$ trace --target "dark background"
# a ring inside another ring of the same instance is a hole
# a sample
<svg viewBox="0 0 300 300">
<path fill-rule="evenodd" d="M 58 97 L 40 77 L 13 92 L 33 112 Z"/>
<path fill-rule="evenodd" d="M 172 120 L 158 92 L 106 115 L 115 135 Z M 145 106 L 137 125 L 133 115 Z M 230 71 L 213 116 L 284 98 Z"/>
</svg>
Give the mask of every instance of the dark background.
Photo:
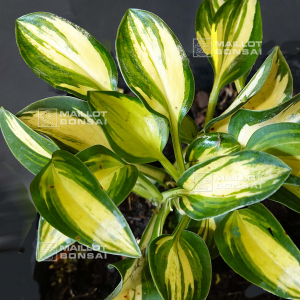
<svg viewBox="0 0 300 300">
<path fill-rule="evenodd" d="M 208 90 L 211 86 L 213 78 L 211 69 L 206 58 L 193 58 L 192 55 L 195 32 L 194 26 L 196 13 L 201 1 L 167 0 L 138 1 L 82 0 L 15 0 L 1 1 L 0 17 L 0 105 L 13 113 L 17 112 L 31 103 L 41 99 L 56 95 L 60 92 L 51 87 L 41 79 L 34 74 L 21 58 L 15 40 L 14 23 L 17 18 L 25 14 L 40 11 L 51 12 L 67 19 L 79 25 L 88 31 L 115 54 L 114 42 L 120 20 L 128 8 L 141 8 L 155 13 L 167 23 L 181 42 L 190 59 L 191 65 L 197 68 L 196 85 L 198 89 Z M 300 66 L 297 49 L 300 45 L 300 16 L 300 0 L 261 0 L 261 6 L 263 22 L 263 55 L 256 61 L 259 66 L 266 54 L 276 45 L 280 46 L 292 69 L 294 80 L 294 86 L 298 91 Z M 31 300 L 40 299 L 37 284 L 32 277 L 35 260 L 34 247 L 36 236 L 35 226 L 33 226 L 25 242 L 25 252 L 21 254 L 13 252 L 9 253 L 0 253 L 0 287 L 1 299 L 10 300 Z M 27 187 L 33 178 L 32 174 L 19 164 L 10 152 L 1 134 L 0 139 L 0 163 L 5 162 L 13 168 Z"/>
</svg>

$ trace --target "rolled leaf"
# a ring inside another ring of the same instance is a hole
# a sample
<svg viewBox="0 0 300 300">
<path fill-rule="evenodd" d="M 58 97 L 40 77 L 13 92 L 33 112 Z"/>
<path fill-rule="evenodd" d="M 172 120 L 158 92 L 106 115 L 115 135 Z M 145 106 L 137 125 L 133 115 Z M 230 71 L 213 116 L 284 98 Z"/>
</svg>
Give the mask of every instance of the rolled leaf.
<svg viewBox="0 0 300 300">
<path fill-rule="evenodd" d="M 300 93 L 298 95 L 278 106 L 274 108 L 262 111 L 244 110 L 238 111 L 235 115 L 231 117 L 228 129 L 229 134 L 230 134 L 237 138 L 241 145 L 245 147 L 253 133 L 259 129 L 268 125 L 272 124 L 285 122 L 296 123 L 300 123 Z"/>
<path fill-rule="evenodd" d="M 226 0 L 203 0 L 197 12 L 196 19 L 196 33 L 199 44 L 206 55 L 211 56 L 211 48 L 212 44 L 211 37 L 211 31 L 213 23 L 213 19 L 220 6 L 224 4 Z M 235 81 L 238 92 L 245 87 L 245 81 L 249 74 L 251 69 L 242 76 Z"/>
<path fill-rule="evenodd" d="M 150 269 L 153 279 L 160 294 L 164 300 L 179 299 L 185 300 L 189 299 L 202 300 L 206 299 L 208 294 L 211 282 L 211 263 L 208 250 L 203 240 L 194 233 L 188 231 L 184 231 L 180 234 L 170 235 L 161 235 L 150 243 L 148 256 Z"/>
<path fill-rule="evenodd" d="M 65 151 L 59 150 L 54 153 L 51 160 L 41 171 L 32 182 L 30 188 L 32 198 L 37 209 L 43 218 L 52 226 L 65 235 L 91 248 L 95 245 L 101 247 L 103 252 L 133 257 L 140 257 L 140 252 L 133 235 L 126 221 L 116 206 L 106 193 L 102 190 L 98 181 L 87 167 L 77 158 L 71 154 Z"/>
<path fill-rule="evenodd" d="M 256 131 L 251 137 L 246 145 L 245 150 L 249 150 L 262 151 L 273 155 L 277 157 L 290 166 L 292 170 L 291 174 L 300 177 L 300 124 L 290 123 L 279 123 L 277 124 L 272 124 L 264 127 Z"/>
<path fill-rule="evenodd" d="M 176 209 L 175 213 L 177 216 L 176 221 L 178 221 L 179 222 L 182 216 L 186 215 L 184 211 L 181 208 L 179 203 L 180 199 L 180 197 L 174 197 L 176 198 L 172 198 L 171 200 L 172 206 L 173 204 Z M 178 217 L 179 216 L 181 217 Z"/>
<path fill-rule="evenodd" d="M 143 254 L 141 258 L 133 259 L 126 258 L 119 262 L 109 265 L 109 269 L 115 267 L 119 272 L 121 276 L 121 281 L 112 294 L 104 300 L 121 300 L 125 299 L 132 300 L 139 300 L 162 299 L 159 294 L 154 284 L 149 268 L 146 252 L 146 248 L 150 241 L 161 234 L 164 222 L 166 217 L 169 212 L 169 205 L 165 204 L 162 208 L 159 213 L 154 213 L 141 239 L 139 246 Z"/>
<path fill-rule="evenodd" d="M 300 299 L 300 252 L 288 236 L 280 224 L 270 212 L 261 204 L 257 204 L 246 209 L 236 211 L 227 215 L 216 230 L 215 236 L 219 251 L 224 260 L 233 270 L 246 279 L 256 285 L 282 298 L 293 299 Z"/>
<path fill-rule="evenodd" d="M 147 11 L 136 9 L 130 9 L 126 13 L 122 20 L 118 30 L 116 45 L 116 49 L 119 65 L 123 76 L 129 87 L 144 103 L 148 107 L 169 119 L 176 134 L 178 134 L 179 125 L 191 106 L 194 96 L 194 82 L 192 73 L 190 69 L 188 60 L 183 48 L 174 34 L 166 24 L 157 16 Z"/>
<path fill-rule="evenodd" d="M 235 209 L 256 203 L 265 199 L 276 191 L 281 186 L 291 173 L 291 169 L 279 159 L 271 155 L 262 152 L 250 151 L 245 151 L 225 156 L 213 158 L 192 167 L 185 172 L 179 179 L 177 184 L 185 189 L 179 189 L 169 192 L 174 197 L 181 196 L 180 203 L 180 207 L 190 217 L 196 220 L 200 220 L 218 216 Z"/>
<path fill-rule="evenodd" d="M 19 112 L 16 116 L 34 130 L 47 136 L 57 144 L 62 149 L 75 153 L 91 146 L 99 144 L 111 149 L 103 131 L 94 119 L 92 114 L 88 106 L 87 102 L 72 97 L 62 96 L 57 97 L 51 97 L 33 103 L 28 106 Z M 107 112 L 100 112 L 105 115 Z"/>
<path fill-rule="evenodd" d="M 162 234 L 166 219 L 168 216 L 171 210 L 171 204 L 168 202 L 170 201 L 166 201 L 164 205 L 161 208 L 158 214 L 156 222 L 155 222 L 152 235 L 147 245 L 148 248 L 150 242 L 151 242 Z"/>
<path fill-rule="evenodd" d="M 46 221 L 45 221 L 43 217 L 40 217 L 38 231 L 38 240 L 36 252 L 36 257 L 37 261 L 41 261 L 45 260 L 58 253 L 67 247 L 75 243 L 75 240 L 71 239 L 60 232 L 53 227 Z"/>
<path fill-rule="evenodd" d="M 162 195 L 155 185 L 146 177 L 140 173 L 139 173 L 138 177 L 138 181 L 137 182 L 143 186 L 152 196 L 149 198 L 147 199 L 153 199 L 151 198 L 158 200 L 158 201 L 162 201 L 163 200 L 163 196 Z"/>
<path fill-rule="evenodd" d="M 223 133 L 212 133 L 203 135 L 198 138 L 192 143 L 188 147 L 185 158 L 186 162 L 190 162 L 191 165 L 194 165 L 214 157 L 219 156 L 235 153 L 241 151 L 241 147 L 237 140 L 233 136 Z"/>
<path fill-rule="evenodd" d="M 223 215 L 216 218 L 204 219 L 206 220 L 199 221 L 193 220 L 191 219 L 188 225 L 187 230 L 191 231 L 195 233 L 201 237 L 206 244 L 210 253 L 211 259 L 213 259 L 219 256 L 219 252 L 215 241 L 215 236 L 214 238 L 215 231 L 218 225 L 225 216 L 226 215 Z"/>
<path fill-rule="evenodd" d="M 213 18 L 211 34 L 211 40 L 212 46 L 211 53 L 213 66 L 215 74 L 215 84 L 218 90 L 242 76 L 250 69 L 259 55 L 262 39 L 262 25 L 259 0 L 228 0 L 220 7 Z"/>
<path fill-rule="evenodd" d="M 300 213 L 300 178 L 292 175 L 290 175 L 290 176 L 287 180 L 277 192 L 270 196 L 269 195 L 269 199 L 277 202 L 280 203 L 297 212 Z"/>
<path fill-rule="evenodd" d="M 208 133 L 210 129 L 213 132 L 228 132 L 228 127 L 231 115 L 240 109 L 245 108 L 255 110 L 263 110 L 275 107 L 288 100 L 292 97 L 293 87 L 293 81 L 291 73 L 287 63 L 278 47 L 276 47 L 249 82 L 236 99 L 222 115 L 212 120 L 205 126 L 204 131 Z"/>
<path fill-rule="evenodd" d="M 148 264 L 145 257 L 145 253 L 144 251 L 142 258 L 136 259 L 130 259 L 128 258 L 116 263 L 109 265 L 109 268 L 116 268 L 119 272 L 121 276 L 121 281 L 112 294 L 108 296 L 105 300 L 121 300 L 125 299 L 134 300 L 151 300 L 149 299 L 161 300 L 162 299 L 159 294 L 152 279 Z"/>
<path fill-rule="evenodd" d="M 135 165 L 139 171 L 147 177 L 153 180 L 162 185 L 165 185 L 165 182 L 167 179 L 168 174 L 164 169 L 155 167 L 151 165 L 146 164 L 142 164 L 142 165 L 137 164 Z"/>
<path fill-rule="evenodd" d="M 250 69 L 242 76 L 236 80 L 235 81 L 235 85 L 238 92 L 239 94 L 243 88 L 244 90 L 246 80 L 250 73 L 252 68 Z"/>
<path fill-rule="evenodd" d="M 50 160 L 53 152 L 59 149 L 55 144 L 36 133 L 25 124 L 1 106 L 0 111 L 0 121 L 2 133 L 8 146 L 13 154 L 19 162 L 31 172 L 36 175 Z"/>
<path fill-rule="evenodd" d="M 293 93 L 293 81 L 291 72 L 289 67 L 279 47 L 276 47 L 270 56 L 272 60 L 271 68 L 264 84 L 257 94 L 256 94 L 248 101 L 244 104 L 242 108 L 247 109 L 260 110 L 264 110 L 269 109 L 275 107 L 288 100 L 292 97 Z M 244 96 L 246 96 L 245 92 L 243 91 Z M 271 59 L 267 62 L 270 63 Z"/>
<path fill-rule="evenodd" d="M 138 98 L 128 96 L 114 92 L 90 92 L 88 98 L 88 102 L 92 112 L 99 111 L 106 111 L 105 120 L 103 116 L 95 117 L 98 120 L 107 121 L 107 125 L 100 125 L 106 136 L 113 150 L 117 154 L 123 159 L 131 163 L 146 163 L 158 160 L 162 157 L 162 153 L 167 141 L 169 133 L 166 120 L 155 113 L 150 112 Z"/>
<path fill-rule="evenodd" d="M 213 19 L 216 13 L 222 4 L 226 3 L 225 2 L 224 0 L 203 0 L 197 11 L 196 20 L 196 34 L 199 44 L 206 55 L 210 56 L 211 54 L 211 31 L 213 23 Z"/>
<path fill-rule="evenodd" d="M 194 120 L 188 115 L 186 115 L 183 119 L 180 125 L 179 136 L 180 134 L 181 141 L 187 144 L 190 144 L 197 136 L 198 132 L 198 128 Z"/>
<path fill-rule="evenodd" d="M 133 189 L 133 192 L 138 195 L 146 199 L 150 199 L 152 198 L 152 194 L 148 191 L 146 187 L 139 182 L 137 181 Z"/>
<path fill-rule="evenodd" d="M 155 181 L 148 178 L 141 173 L 139 171 L 138 176 L 138 178 L 134 187 L 132 191 L 143 198 L 155 201 L 160 201 L 164 200 L 162 195 L 156 186 L 156 182 Z"/>
<path fill-rule="evenodd" d="M 19 49 L 22 56 L 25 61 L 37 76 L 42 78 L 48 83 L 56 88 L 64 90 L 79 97 L 86 99 L 87 91 L 100 90 L 115 90 L 117 85 L 117 70 L 113 59 L 107 50 L 93 37 L 88 32 L 76 25 L 62 18 L 50 13 L 40 12 L 26 15 L 16 20 L 16 38 Z"/>
<path fill-rule="evenodd" d="M 100 183 L 104 190 L 108 193 L 109 197 L 113 200 L 116 205 L 122 203 L 132 190 L 137 180 L 138 176 L 138 171 L 136 167 L 132 165 L 128 165 L 123 161 L 115 154 L 111 151 L 103 146 L 99 145 L 95 145 L 76 154 L 76 156 L 87 166 L 97 179 Z"/>
</svg>

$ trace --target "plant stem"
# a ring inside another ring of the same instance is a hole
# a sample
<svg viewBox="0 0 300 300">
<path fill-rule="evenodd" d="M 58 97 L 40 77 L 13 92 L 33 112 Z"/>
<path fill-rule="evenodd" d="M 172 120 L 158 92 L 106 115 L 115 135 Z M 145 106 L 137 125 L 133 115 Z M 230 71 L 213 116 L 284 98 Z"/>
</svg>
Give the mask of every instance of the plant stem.
<svg viewBox="0 0 300 300">
<path fill-rule="evenodd" d="M 177 235 L 180 236 L 181 232 L 186 228 L 190 220 L 190 218 L 186 215 L 184 215 L 180 221 L 172 235 L 175 236 Z"/>
<path fill-rule="evenodd" d="M 176 188 L 174 189 L 173 189 L 166 191 L 162 193 L 163 199 L 164 202 L 170 198 L 173 198 L 180 194 L 181 196 L 183 193 L 184 192 L 188 192 L 185 190 L 180 188 Z"/>
<path fill-rule="evenodd" d="M 209 100 L 207 111 L 204 124 L 205 125 L 213 118 L 214 114 L 218 99 L 220 89 L 218 85 L 219 85 L 218 82 L 215 81 L 214 84 L 212 91 L 210 95 Z"/>
<path fill-rule="evenodd" d="M 171 133 L 174 151 L 175 156 L 179 173 L 182 174 L 185 172 L 185 169 L 183 157 L 181 145 L 179 134 L 178 126 L 173 126 L 172 120 L 171 122 L 171 130 L 170 128 Z"/>
<path fill-rule="evenodd" d="M 244 87 L 241 85 L 239 80 L 237 80 L 234 82 L 238 93 L 239 94 Z"/>
<path fill-rule="evenodd" d="M 154 224 L 152 236 L 150 239 L 149 243 L 154 239 L 159 236 L 162 235 L 163 229 L 163 227 L 165 223 L 165 221 L 171 210 L 170 208 L 170 204 L 169 203 L 165 203 L 161 208 L 157 216 L 156 220 Z"/>
<path fill-rule="evenodd" d="M 172 121 L 170 121 L 171 125 L 171 133 L 174 151 L 177 165 L 177 171 L 174 167 L 164 156 L 164 158 L 161 162 L 166 169 L 173 177 L 176 182 L 180 176 L 185 172 L 185 168 L 182 151 L 178 128 L 174 126 Z M 186 215 L 184 215 L 173 233 L 173 236 L 176 236 L 180 237 L 181 233 L 186 227 L 190 220 L 190 218 Z M 180 189 L 182 191 L 181 187 L 176 189 L 173 189 L 162 193 L 163 197 L 163 201 L 165 201 L 173 196 L 175 196 L 179 193 Z M 170 166 L 171 164 L 172 168 L 170 168 L 169 164 Z M 174 170 L 176 170 L 176 173 L 174 173 Z"/>
<path fill-rule="evenodd" d="M 179 179 L 180 175 L 179 173 L 166 157 L 162 154 L 161 158 L 159 160 L 160 162 L 166 170 L 173 178 L 176 182 Z"/>
<path fill-rule="evenodd" d="M 152 182 L 145 177 L 145 176 L 140 173 L 139 173 L 138 177 L 138 181 L 142 184 L 153 197 L 154 198 L 160 201 L 163 200 L 163 196 L 162 195 Z"/>
<path fill-rule="evenodd" d="M 178 196 L 176 195 L 181 195 L 185 193 L 189 193 L 185 190 L 180 188 L 176 188 L 176 189 L 169 190 L 165 192 L 162 193 L 164 202 L 168 200 L 170 198 Z M 175 230 L 172 235 L 175 236 L 177 235 L 180 236 L 181 232 L 185 229 L 190 220 L 190 217 L 184 214 L 181 220 Z"/>
</svg>

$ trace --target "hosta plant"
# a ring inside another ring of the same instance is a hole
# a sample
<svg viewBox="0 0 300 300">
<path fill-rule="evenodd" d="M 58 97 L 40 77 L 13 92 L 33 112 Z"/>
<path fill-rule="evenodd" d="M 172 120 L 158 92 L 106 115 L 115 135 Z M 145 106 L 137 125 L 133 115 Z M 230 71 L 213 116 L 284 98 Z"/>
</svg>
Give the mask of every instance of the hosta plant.
<svg viewBox="0 0 300 300">
<path fill-rule="evenodd" d="M 37 260 L 42 261 L 57 253 L 62 248 L 77 242 L 89 247 L 99 246 L 100 251 L 127 257 L 112 266 L 120 272 L 122 279 L 116 290 L 106 299 L 156 299 L 201 300 L 207 298 L 211 281 L 211 259 L 220 255 L 231 268 L 252 283 L 282 298 L 300 300 L 300 252 L 276 219 L 261 202 L 266 199 L 274 200 L 300 213 L 300 95 L 292 96 L 292 75 L 279 47 L 273 50 L 246 85 L 246 80 L 259 54 L 262 40 L 262 23 L 258 0 L 203 0 L 196 15 L 196 35 L 206 54 L 213 68 L 215 77 L 204 126 L 200 133 L 192 119 L 187 114 L 194 98 L 194 82 L 188 59 L 179 41 L 169 27 L 157 16 L 144 10 L 128 9 L 121 22 L 116 36 L 116 51 L 119 70 L 135 97 L 125 95 L 117 88 L 118 74 L 115 61 L 103 45 L 82 28 L 50 13 L 32 13 L 16 20 L 16 36 L 21 55 L 34 73 L 56 88 L 64 90 L 77 97 L 62 96 L 47 98 L 33 103 L 14 115 L 1 107 L 0 113 L 2 133 L 14 156 L 30 171 L 36 175 L 30 186 L 31 195 L 40 217 L 38 235 Z M 139 243 L 133 235 L 118 207 L 131 191 L 149 200 L 157 207 Z M 237 98 L 223 114 L 213 119 L 220 89 L 234 81 L 239 92 Z M 178 210 L 181 218 L 174 232 L 162 234 L 165 222 L 171 210 Z M 172 138 L 176 162 L 170 162 L 162 153 L 170 134 Z M 40 243 L 48 243 L 53 246 L 42 251 Z M 159 161 L 162 168 L 153 167 L 150 163 Z M 181 142 L 187 144 L 182 152 Z"/>
</svg>

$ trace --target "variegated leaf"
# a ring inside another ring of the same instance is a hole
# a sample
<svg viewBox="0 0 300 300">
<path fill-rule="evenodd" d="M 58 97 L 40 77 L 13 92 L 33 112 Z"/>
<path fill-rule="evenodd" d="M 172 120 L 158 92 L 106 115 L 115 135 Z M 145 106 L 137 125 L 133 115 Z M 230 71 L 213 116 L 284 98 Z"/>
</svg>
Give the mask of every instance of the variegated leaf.
<svg viewBox="0 0 300 300">
<path fill-rule="evenodd" d="M 137 245 L 134 237 L 129 227 L 124 218 L 116 206 L 106 193 L 102 190 L 98 181 L 88 168 L 77 158 L 71 154 L 63 150 L 59 150 L 54 153 L 51 160 L 41 171 L 32 182 L 30 188 L 32 198 L 37 209 L 43 218 L 51 225 L 65 235 L 91 248 L 96 245 L 101 247 L 103 252 L 133 257 L 140 257 L 140 251 Z"/>
<path fill-rule="evenodd" d="M 214 238 L 215 231 L 218 225 L 222 220 L 225 216 L 226 215 L 223 215 L 218 217 L 214 218 L 207 219 L 200 221 L 193 220 L 191 219 L 188 225 L 187 230 L 191 231 L 195 233 L 201 237 L 206 244 L 210 253 L 211 259 L 213 259 L 219 256 L 219 252 L 215 241 L 215 236 Z"/>
<path fill-rule="evenodd" d="M 75 240 L 71 239 L 60 232 L 53 227 L 42 217 L 40 217 L 38 231 L 38 239 L 36 253 L 36 257 L 37 261 L 42 261 L 47 259 L 63 250 L 67 247 L 75 243 Z"/>
<path fill-rule="evenodd" d="M 196 34 L 199 44 L 204 52 L 205 54 L 209 56 L 209 60 L 212 62 L 210 58 L 211 54 L 211 32 L 213 23 L 213 19 L 220 6 L 224 4 L 226 0 L 203 0 L 197 12 L 196 19 Z M 245 85 L 245 81 L 249 74 L 251 69 L 242 76 L 236 80 L 235 79 L 235 84 L 237 88 L 238 92 L 239 92 L 243 89 Z"/>
<path fill-rule="evenodd" d="M 228 127 L 231 115 L 240 109 L 245 108 L 255 110 L 263 110 L 275 107 L 288 100 L 292 97 L 293 87 L 293 82 L 291 73 L 287 63 L 278 47 L 276 47 L 249 82 L 236 99 L 222 115 L 212 120 L 205 126 L 204 131 L 209 133 L 209 130 L 213 132 L 228 132 Z"/>
<path fill-rule="evenodd" d="M 168 119 L 170 123 L 170 131 L 172 136 L 175 153 L 176 158 L 180 172 L 184 172 L 184 166 L 180 144 L 179 127 L 182 120 L 190 108 L 194 97 L 194 81 L 187 57 L 181 45 L 174 34 L 164 22 L 157 16 L 147 11 L 136 9 L 129 9 L 123 18 L 119 27 L 116 42 L 116 49 L 119 65 L 123 76 L 130 89 L 143 101 L 147 108 L 160 114 Z M 179 177 L 173 173 L 173 177 Z"/>
<path fill-rule="evenodd" d="M 188 111 L 192 103 L 194 95 L 194 82 L 192 73 L 189 66 L 188 60 L 182 47 L 175 35 L 165 23 L 157 16 L 147 11 L 136 9 L 129 9 L 123 18 L 118 31 L 116 46 L 118 61 L 124 78 L 131 90 L 149 107 L 168 118 L 177 130 L 181 121 Z"/>
<path fill-rule="evenodd" d="M 248 90 L 244 89 L 242 97 L 246 97 L 250 100 L 245 103 L 241 108 L 247 109 L 260 110 L 264 110 L 275 107 L 288 100 L 292 97 L 293 91 L 293 81 L 291 72 L 287 63 L 279 47 L 276 47 L 270 56 L 268 62 L 269 66 L 264 65 L 265 69 L 271 67 L 269 71 L 262 75 L 263 78 L 256 77 L 254 82 L 252 80 L 250 87 L 247 84 Z M 256 80 L 263 80 L 264 84 L 260 83 L 258 86 Z M 251 92 L 251 94 L 256 93 L 254 96 L 249 96 L 248 92 Z M 258 92 L 257 93 L 260 84 L 261 87 Z M 251 88 L 254 87 L 254 90 Z"/>
<path fill-rule="evenodd" d="M 121 276 L 121 281 L 112 294 L 108 296 L 105 300 L 122 300 L 126 299 L 131 300 L 162 300 L 153 282 L 149 268 L 148 263 L 145 257 L 145 251 L 142 257 L 138 259 L 130 259 L 128 258 L 116 263 L 109 265 L 109 269 L 113 267 L 117 269 Z"/>
<path fill-rule="evenodd" d="M 31 68 L 35 74 L 43 79 L 48 83 L 55 87 L 66 91 L 82 98 L 86 98 L 88 91 L 99 90 L 115 90 L 117 83 L 117 70 L 113 59 L 107 50 L 98 41 L 82 28 L 62 18 L 50 13 L 40 12 L 26 15 L 16 20 L 16 36 L 21 55 L 25 61 Z"/>
<path fill-rule="evenodd" d="M 100 144 L 110 149 L 110 146 L 101 127 L 97 125 L 97 121 L 94 120 L 89 108 L 87 102 L 72 97 L 62 96 L 57 97 L 51 97 L 33 103 L 28 106 L 19 112 L 16 116 L 31 128 L 40 133 L 47 136 L 57 144 L 61 148 L 73 153 L 80 151 L 94 145 Z M 107 112 L 100 112 L 105 115 Z"/>
<path fill-rule="evenodd" d="M 141 258 L 131 259 L 126 258 L 120 262 L 109 265 L 109 268 L 115 267 L 121 273 L 121 281 L 113 293 L 107 298 L 104 300 L 154 300 L 160 300 L 161 298 L 155 286 L 150 273 L 148 262 L 146 255 L 146 248 L 150 241 L 160 235 L 161 235 L 163 226 L 165 219 L 169 212 L 169 206 L 167 202 L 162 208 L 159 213 L 154 213 L 141 239 L 139 246 L 143 254 Z"/>
<path fill-rule="evenodd" d="M 300 178 L 293 175 L 289 175 L 291 176 L 289 177 L 278 191 L 269 197 L 269 199 L 280 203 L 299 213 L 300 213 Z"/>
<path fill-rule="evenodd" d="M 271 155 L 262 152 L 250 151 L 245 151 L 221 157 L 213 158 L 192 167 L 185 172 L 176 183 L 184 189 L 177 189 L 169 191 L 170 197 L 181 197 L 180 202 L 180 207 L 190 217 L 196 220 L 201 220 L 218 216 L 241 207 L 259 202 L 265 199 L 276 191 L 281 186 L 291 173 L 291 169 L 279 159 Z"/>
<path fill-rule="evenodd" d="M 180 125 L 180 127 L 179 134 L 182 142 L 188 144 L 190 144 L 196 137 L 199 131 L 197 126 L 194 120 L 188 115 L 186 115 L 183 119 Z"/>
<path fill-rule="evenodd" d="M 275 218 L 262 204 L 257 204 L 246 209 L 236 211 L 227 215 L 216 230 L 215 237 L 221 255 L 228 265 L 235 271 L 249 281 L 274 294 L 281 298 L 292 299 L 300 299 L 300 252 L 285 232 L 278 221 Z"/>
<path fill-rule="evenodd" d="M 118 156 L 108 149 L 103 146 L 99 145 L 95 145 L 76 154 L 76 155 L 90 170 L 95 176 L 100 183 L 103 188 L 108 194 L 117 206 L 125 199 L 132 190 L 137 180 L 138 176 L 138 172 L 137 168 L 133 165 L 129 165 L 122 161 Z"/>
<path fill-rule="evenodd" d="M 163 235 L 153 240 L 149 246 L 148 252 L 149 264 L 151 273 L 156 286 L 161 295 L 164 300 L 186 300 L 190 299 L 197 300 L 205 300 L 208 294 L 211 282 L 211 264 L 209 252 L 203 240 L 194 233 L 187 231 L 180 232 L 176 231 L 173 235 Z"/>
<path fill-rule="evenodd" d="M 113 92 L 91 92 L 88 96 L 88 102 L 92 112 L 99 111 L 107 111 L 104 121 L 104 116 L 94 117 L 98 120 L 99 118 L 102 122 L 107 121 L 106 125 L 100 125 L 106 136 L 113 150 L 123 159 L 131 163 L 146 163 L 162 159 L 162 152 L 167 141 L 169 132 L 166 120 L 155 113 L 149 112 L 140 99 Z"/>
<path fill-rule="evenodd" d="M 242 76 L 251 68 L 259 54 L 262 40 L 262 25 L 259 0 L 228 0 L 220 7 L 213 18 L 211 34 L 211 57 L 215 75 L 215 80 L 214 85 L 217 90 L 232 82 Z"/>
<path fill-rule="evenodd" d="M 286 122 L 295 123 L 300 123 L 300 93 L 298 95 L 278 106 L 274 108 L 262 111 L 245 110 L 241 110 L 231 117 L 228 129 L 229 134 L 235 136 L 242 146 L 245 147 L 253 133 L 261 128 L 271 124 Z"/>
<path fill-rule="evenodd" d="M 272 124 L 264 127 L 256 131 L 251 137 L 246 145 L 245 150 L 249 150 L 262 151 L 273 155 L 277 157 L 290 166 L 292 170 L 291 174 L 300 177 L 300 124 L 290 123 L 279 123 L 277 124 Z"/>
<path fill-rule="evenodd" d="M 1 106 L 0 111 L 0 119 L 1 129 L 6 142 L 10 149 L 13 154 L 23 166 L 25 166 L 28 170 L 34 174 L 37 174 L 49 161 L 53 152 L 59 149 L 55 144 L 36 133 L 25 124 Z"/>
<path fill-rule="evenodd" d="M 224 4 L 226 0 L 203 0 L 201 3 L 197 12 L 196 19 L 196 34 L 199 44 L 206 55 L 210 56 L 211 54 L 211 32 L 213 21 L 213 19 L 220 6 Z"/>
<path fill-rule="evenodd" d="M 241 146 L 233 136 L 223 133 L 211 133 L 209 134 L 203 135 L 198 138 L 192 143 L 188 147 L 185 158 L 186 162 L 188 162 L 192 165 L 199 164 L 197 163 L 203 162 L 208 159 L 218 156 L 227 155 L 227 154 L 239 152 L 241 150 Z"/>
</svg>

